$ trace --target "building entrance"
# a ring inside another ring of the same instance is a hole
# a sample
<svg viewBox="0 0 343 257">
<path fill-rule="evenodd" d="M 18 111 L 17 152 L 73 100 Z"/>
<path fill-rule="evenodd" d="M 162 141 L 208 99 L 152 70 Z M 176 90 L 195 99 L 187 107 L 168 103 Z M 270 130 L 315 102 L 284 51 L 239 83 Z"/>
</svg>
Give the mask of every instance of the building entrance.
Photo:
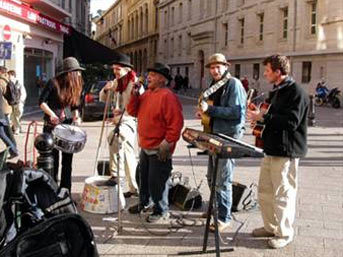
<svg viewBox="0 0 343 257">
<path fill-rule="evenodd" d="M 26 88 L 27 92 L 27 97 L 26 104 L 31 105 L 38 104 L 38 98 L 43 86 L 47 81 L 47 79 L 51 78 L 53 73 L 52 69 L 53 67 L 53 53 L 45 50 L 33 48 L 25 48 L 24 53 L 24 84 Z"/>
</svg>

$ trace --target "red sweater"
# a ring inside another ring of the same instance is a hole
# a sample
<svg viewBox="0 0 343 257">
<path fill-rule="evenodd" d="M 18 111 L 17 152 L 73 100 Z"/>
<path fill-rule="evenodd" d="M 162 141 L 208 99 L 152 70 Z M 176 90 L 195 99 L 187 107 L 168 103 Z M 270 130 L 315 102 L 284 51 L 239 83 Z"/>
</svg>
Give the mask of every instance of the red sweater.
<svg viewBox="0 0 343 257">
<path fill-rule="evenodd" d="M 166 88 L 161 88 L 152 91 L 148 89 L 145 93 L 139 96 L 132 96 L 128 105 L 127 106 L 127 110 L 129 114 L 138 118 L 138 126 L 139 144 L 142 149 L 157 149 L 160 143 L 165 139 L 169 143 L 173 143 L 172 152 L 175 150 L 176 143 L 179 139 L 183 125 L 183 120 L 182 107 L 180 102 L 176 95 L 173 92 Z"/>
</svg>

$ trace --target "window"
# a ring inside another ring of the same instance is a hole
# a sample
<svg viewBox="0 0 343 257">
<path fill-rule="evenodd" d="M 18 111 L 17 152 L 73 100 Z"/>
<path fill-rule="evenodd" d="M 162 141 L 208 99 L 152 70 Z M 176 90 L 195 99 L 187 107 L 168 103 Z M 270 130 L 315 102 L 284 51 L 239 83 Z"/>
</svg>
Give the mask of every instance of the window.
<svg viewBox="0 0 343 257">
<path fill-rule="evenodd" d="M 167 28 L 168 26 L 168 12 L 166 11 L 164 11 L 164 27 Z"/>
<path fill-rule="evenodd" d="M 235 64 L 235 68 L 234 73 L 235 75 L 234 76 L 239 79 L 240 79 L 241 68 L 240 64 Z"/>
<path fill-rule="evenodd" d="M 244 21 L 245 23 L 244 18 L 243 18 L 239 20 L 240 36 L 240 44 L 244 44 Z"/>
<path fill-rule="evenodd" d="M 259 16 L 259 41 L 263 41 L 263 37 L 264 25 L 264 13 L 261 14 L 257 16 Z"/>
<path fill-rule="evenodd" d="M 178 47 L 178 55 L 181 56 L 182 52 L 182 35 L 179 35 L 179 40 L 178 44 L 179 42 Z"/>
<path fill-rule="evenodd" d="M 204 0 L 200 0 L 200 17 L 203 17 L 204 13 Z"/>
<path fill-rule="evenodd" d="M 288 8 L 284 8 L 282 12 L 283 13 L 282 32 L 282 37 L 283 39 L 287 39 L 288 35 Z"/>
<path fill-rule="evenodd" d="M 178 22 L 181 23 L 182 21 L 182 12 L 183 6 L 181 2 L 179 5 L 179 18 Z"/>
<path fill-rule="evenodd" d="M 191 20 L 192 16 L 192 0 L 188 0 L 188 20 Z"/>
<path fill-rule="evenodd" d="M 187 34 L 187 38 L 186 47 L 187 51 L 186 49 L 188 55 L 192 54 L 191 53 L 191 33 L 189 32 Z"/>
<path fill-rule="evenodd" d="M 311 66 L 312 66 L 311 62 L 303 62 L 302 65 L 302 83 L 309 83 L 311 79 Z"/>
<path fill-rule="evenodd" d="M 164 59 L 167 59 L 168 57 L 168 42 L 166 38 L 164 41 L 164 52 L 163 50 L 164 54 Z"/>
<path fill-rule="evenodd" d="M 72 0 L 69 0 L 69 12 L 72 12 Z"/>
<path fill-rule="evenodd" d="M 149 13 L 148 12 L 148 8 L 146 8 L 145 11 L 145 32 L 148 33 L 149 29 L 149 21 L 148 17 Z M 156 18 L 156 23 L 157 21 L 157 16 Z"/>
<path fill-rule="evenodd" d="M 224 43 L 224 46 L 227 46 L 228 44 L 228 23 L 224 23 L 223 26 Z"/>
<path fill-rule="evenodd" d="M 260 64 L 258 63 L 254 63 L 253 66 L 253 78 L 257 79 L 255 80 L 259 79 L 260 71 Z"/>
<path fill-rule="evenodd" d="M 173 57 L 174 47 L 174 38 L 171 38 L 170 45 L 170 57 Z"/>
<path fill-rule="evenodd" d="M 311 3 L 311 26 L 310 31 L 312 35 L 316 34 L 317 22 L 317 2 L 313 3 Z"/>
<path fill-rule="evenodd" d="M 175 7 L 172 7 L 171 10 L 171 26 L 175 25 L 174 24 L 174 23 L 175 19 L 174 21 L 175 15 Z"/>
<path fill-rule="evenodd" d="M 228 7 L 228 0 L 222 0 L 222 11 L 225 12 Z"/>
</svg>

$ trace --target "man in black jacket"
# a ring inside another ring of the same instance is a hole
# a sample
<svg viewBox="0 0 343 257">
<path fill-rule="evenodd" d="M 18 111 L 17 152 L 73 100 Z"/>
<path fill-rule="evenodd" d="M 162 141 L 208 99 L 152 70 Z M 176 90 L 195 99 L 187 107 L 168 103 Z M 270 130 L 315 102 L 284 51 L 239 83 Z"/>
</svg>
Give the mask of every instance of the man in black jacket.
<svg viewBox="0 0 343 257">
<path fill-rule="evenodd" d="M 267 80 L 274 85 L 274 90 L 272 90 L 267 101 L 271 105 L 268 112 L 257 109 L 247 111 L 247 118 L 251 121 L 252 126 L 255 130 L 260 126 L 264 126 L 264 130 L 262 134 L 263 148 L 266 155 L 262 161 L 261 166 L 258 191 L 258 197 L 264 225 L 264 227 L 253 230 L 253 235 L 257 237 L 271 237 L 267 244 L 272 248 L 280 248 L 286 246 L 293 240 L 294 234 L 293 224 L 295 216 L 297 185 L 297 178 L 299 158 L 304 157 L 307 151 L 307 114 L 309 106 L 309 98 L 306 92 L 288 75 L 290 68 L 290 64 L 287 56 L 277 55 L 273 55 L 266 58 L 263 63 L 265 66 L 264 75 Z"/>
</svg>

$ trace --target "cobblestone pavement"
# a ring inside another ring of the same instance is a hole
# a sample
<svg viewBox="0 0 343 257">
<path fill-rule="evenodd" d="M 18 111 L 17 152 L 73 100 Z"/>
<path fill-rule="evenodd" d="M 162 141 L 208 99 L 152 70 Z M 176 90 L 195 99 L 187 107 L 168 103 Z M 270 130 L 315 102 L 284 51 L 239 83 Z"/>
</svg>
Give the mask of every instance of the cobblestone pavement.
<svg viewBox="0 0 343 257">
<path fill-rule="evenodd" d="M 234 247 L 234 252 L 220 254 L 224 256 L 240 256 L 245 257 L 264 256 L 292 256 L 296 257 L 331 256 L 343 257 L 343 245 L 343 109 L 334 109 L 326 107 L 316 108 L 316 127 L 309 127 L 308 136 L 309 151 L 307 157 L 300 162 L 299 181 L 299 186 L 295 227 L 296 235 L 295 241 L 283 249 L 275 250 L 268 249 L 266 239 L 257 239 L 250 236 L 251 230 L 262 225 L 262 220 L 258 209 L 247 212 L 236 213 L 232 228 L 221 234 L 221 248 Z M 201 219 L 201 212 L 206 209 L 209 192 L 205 179 L 207 156 L 197 155 L 197 149 L 188 150 L 185 142 L 181 139 L 177 147 L 173 161 L 174 171 L 178 171 L 189 177 L 192 186 L 201 184 L 200 190 L 204 201 L 202 209 L 190 212 L 183 212 L 172 206 L 172 223 L 163 225 L 148 225 L 144 219 L 146 215 L 138 216 L 129 214 L 125 209 L 121 215 L 123 229 L 121 233 L 117 232 L 117 214 L 103 215 L 86 213 L 80 210 L 80 214 L 86 218 L 91 225 L 95 236 L 100 255 L 104 257 L 117 256 L 173 256 L 181 252 L 200 251 L 203 245 L 204 227 L 205 219 Z M 74 156 L 73 185 L 73 198 L 78 202 L 83 189 L 85 179 L 93 174 L 96 151 L 99 139 L 101 121 L 86 122 L 82 126 L 88 135 L 88 141 L 84 150 Z M 247 158 L 237 160 L 237 165 L 234 176 L 234 181 L 247 185 L 258 182 L 259 167 L 260 159 Z M 193 118 L 194 108 L 196 101 L 189 97 L 180 97 L 183 103 L 185 120 L 185 126 L 200 129 L 199 121 Z M 41 115 L 36 113 L 25 117 L 24 130 L 31 119 L 40 119 Z M 25 134 L 16 136 L 20 149 L 23 149 Z M 243 140 L 249 143 L 253 143 L 253 138 L 248 130 Z M 102 159 L 108 158 L 106 146 L 102 146 L 100 155 Z M 208 245 L 208 249 L 214 249 L 214 237 L 210 235 Z M 137 198 L 128 199 L 127 206 L 137 203 Z M 214 256 L 213 253 L 206 256 Z"/>
</svg>

